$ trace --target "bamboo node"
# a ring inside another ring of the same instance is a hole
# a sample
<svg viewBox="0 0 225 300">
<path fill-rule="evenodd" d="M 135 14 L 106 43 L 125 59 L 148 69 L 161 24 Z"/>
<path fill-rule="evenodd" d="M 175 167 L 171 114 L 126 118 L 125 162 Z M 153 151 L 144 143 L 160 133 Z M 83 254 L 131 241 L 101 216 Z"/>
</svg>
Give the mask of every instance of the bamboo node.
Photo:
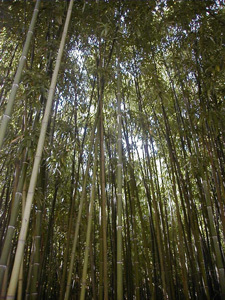
<svg viewBox="0 0 225 300">
<path fill-rule="evenodd" d="M 14 86 L 18 88 L 19 85 L 17 83 L 13 83 L 13 87 Z"/>
<path fill-rule="evenodd" d="M 3 114 L 3 117 L 7 117 L 5 118 L 11 119 L 11 117 L 9 115 L 5 114 Z"/>
<path fill-rule="evenodd" d="M 25 243 L 25 240 L 23 239 L 19 239 L 19 242 Z"/>
<path fill-rule="evenodd" d="M 41 238 L 41 236 L 39 235 L 37 236 L 34 237 L 36 238 Z"/>
<path fill-rule="evenodd" d="M 20 196 L 22 196 L 22 193 L 20 192 L 16 192 L 16 196 L 18 194 Z"/>
<path fill-rule="evenodd" d="M 8 228 L 12 228 L 15 229 L 15 226 L 9 225 Z"/>
<path fill-rule="evenodd" d="M 122 164 L 117 164 L 118 168 L 120 166 L 121 167 L 124 165 Z"/>
<path fill-rule="evenodd" d="M 122 261 L 117 261 L 117 264 L 122 264 Z"/>
<path fill-rule="evenodd" d="M 122 229 L 122 226 L 118 225 L 117 228 L 118 229 Z"/>
<path fill-rule="evenodd" d="M 39 9 L 35 8 L 34 11 L 36 12 L 37 11 L 38 13 Z"/>
<path fill-rule="evenodd" d="M 26 60 L 26 56 L 22 55 L 24 56 L 21 56 L 21 60 L 24 59 Z"/>
<path fill-rule="evenodd" d="M 39 210 L 36 210 L 37 213 L 41 213 L 42 211 L 38 209 Z"/>
<path fill-rule="evenodd" d="M 117 193 L 118 196 L 122 196 L 122 193 Z"/>
<path fill-rule="evenodd" d="M 0 265 L 0 268 L 2 268 L 6 269 L 7 267 L 7 265 Z"/>
<path fill-rule="evenodd" d="M 27 32 L 33 34 L 33 31 L 30 30 Z"/>
</svg>

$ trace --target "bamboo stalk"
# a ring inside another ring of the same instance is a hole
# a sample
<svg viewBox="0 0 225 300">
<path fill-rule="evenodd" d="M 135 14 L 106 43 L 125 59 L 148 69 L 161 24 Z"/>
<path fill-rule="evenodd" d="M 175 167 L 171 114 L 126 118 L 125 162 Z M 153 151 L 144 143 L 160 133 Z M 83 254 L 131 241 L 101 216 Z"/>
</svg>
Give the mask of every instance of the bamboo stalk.
<svg viewBox="0 0 225 300">
<path fill-rule="evenodd" d="M 1 300 L 5 300 L 6 295 L 7 291 L 8 276 L 9 274 L 9 268 L 6 268 L 5 272 L 4 273 L 2 285 L 0 298 Z M 7 265 L 9 265 L 10 261 L 10 255 L 8 256 Z M 10 250 L 11 252 L 11 249 Z"/>
<path fill-rule="evenodd" d="M 3 115 L 0 130 L 0 150 L 1 150 L 9 121 L 11 118 L 14 103 L 16 95 L 17 90 L 19 86 L 20 81 L 24 65 L 27 58 L 27 55 L 29 50 L 31 39 L 33 35 L 34 26 L 35 26 L 39 10 L 41 0 L 37 0 L 36 3 L 33 14 L 32 18 L 27 35 L 20 60 L 14 80 L 9 98 L 6 108 L 6 109 Z"/>
<path fill-rule="evenodd" d="M 7 262 L 11 247 L 14 234 L 17 217 L 22 196 L 22 191 L 24 183 L 26 173 L 27 165 L 26 159 L 27 157 L 27 150 L 24 157 L 24 160 L 21 173 L 19 180 L 15 197 L 12 208 L 12 210 L 8 227 L 1 255 L 0 262 L 0 290 L 3 283 L 3 279 L 4 273 L 8 266 Z"/>
<path fill-rule="evenodd" d="M 118 140 L 117 144 L 118 149 L 118 153 L 117 176 L 117 183 L 118 187 L 117 198 L 117 228 L 116 226 L 117 232 L 117 298 L 118 300 L 122 300 L 123 298 L 123 276 L 122 263 L 123 265 L 122 256 L 122 244 L 123 246 L 122 239 L 122 167 L 123 169 L 122 160 L 122 125 L 121 102 L 121 72 L 120 67 L 119 50 L 119 46 L 117 46 L 117 55 L 118 53 L 117 62 L 117 112 L 118 134 Z"/>
<path fill-rule="evenodd" d="M 215 255 L 217 268 L 218 270 L 219 281 L 221 289 L 221 298 L 222 300 L 225 296 L 225 271 L 223 265 L 223 261 L 220 248 L 219 247 L 219 243 L 217 235 L 216 230 L 213 219 L 213 215 L 210 197 L 210 194 L 208 186 L 206 181 L 204 179 L 203 184 L 203 186 L 205 194 L 206 199 L 207 209 L 209 224 L 210 229 L 211 237 L 213 243 Z"/>
<path fill-rule="evenodd" d="M 33 258 L 32 274 L 31 278 L 30 295 L 31 299 L 37 299 L 38 295 L 37 291 L 38 285 L 38 276 L 40 261 L 40 253 L 41 233 L 41 216 L 42 214 L 40 200 L 39 198 L 37 201 L 36 219 L 35 230 L 35 234 L 33 244 L 34 246 L 33 253 L 34 251 Z"/>
<path fill-rule="evenodd" d="M 92 221 L 92 217 L 94 204 L 95 194 L 95 183 L 96 179 L 97 163 L 97 156 L 98 144 L 96 139 L 95 146 L 95 158 L 93 170 L 93 174 L 91 192 L 91 198 L 89 206 L 89 210 L 88 221 L 86 238 L 86 242 L 84 258 L 84 263 L 82 276 L 82 280 L 81 285 L 82 285 L 81 290 L 80 300 L 84 300 L 85 298 L 86 285 L 86 281 L 88 262 L 88 257 L 90 246 L 91 231 Z"/>
<path fill-rule="evenodd" d="M 18 289 L 17 296 L 17 300 L 22 300 L 23 290 L 23 274 L 24 266 L 24 262 L 22 261 L 20 268 L 18 283 Z M 22 199 L 22 219 L 23 217 L 24 212 L 26 197 L 26 181 L 25 181 L 23 186 Z"/>
<path fill-rule="evenodd" d="M 78 183 L 79 181 L 80 167 L 82 160 L 83 153 L 80 150 L 78 161 L 78 165 L 76 178 L 75 178 L 74 177 L 75 167 L 75 161 L 76 151 L 75 146 L 74 144 L 73 159 L 71 177 L 71 196 L 70 213 L 68 219 L 68 226 L 66 242 L 63 261 L 63 269 L 61 278 L 60 293 L 59 300 L 63 300 L 65 295 L 66 276 L 67 274 L 68 265 L 68 261 L 70 245 L 71 234 L 73 221 L 75 200 L 76 200 Z M 85 142 L 85 140 L 86 135 L 90 114 L 90 109 L 92 102 L 95 85 L 96 84 L 93 84 L 89 106 L 88 113 L 86 120 L 85 129 L 83 134 L 82 145 L 81 144 L 82 150 Z M 77 138 L 77 110 L 76 103 L 74 108 L 75 120 L 75 133 L 74 140 L 78 139 Z M 74 184 L 74 180 L 75 179 L 75 185 Z M 73 191 L 74 189 L 74 193 L 73 195 Z"/>
<path fill-rule="evenodd" d="M 38 142 L 34 163 L 31 177 L 30 182 L 23 219 L 18 242 L 14 264 L 9 286 L 7 295 L 7 299 L 14 299 L 17 285 L 18 281 L 19 271 L 23 255 L 25 243 L 29 222 L 35 188 L 42 154 L 43 151 L 45 138 L 50 114 L 56 85 L 57 77 L 59 70 L 64 48 L 67 33 L 72 11 L 72 8 L 74 0 L 71 0 L 68 10 L 63 32 L 58 53 L 54 70 L 49 91 L 45 112 L 42 122 L 41 130 Z"/>
<path fill-rule="evenodd" d="M 73 242 L 71 257 L 68 275 L 67 280 L 65 296 L 65 300 L 69 299 L 70 292 L 71 286 L 72 276 L 75 258 L 76 250 L 80 224 L 81 220 L 82 210 L 84 204 L 86 191 L 86 187 L 88 175 L 91 159 L 91 149 L 93 145 L 94 137 L 95 130 L 98 122 L 98 115 L 99 111 L 97 111 L 96 116 L 95 122 L 91 133 L 90 140 L 89 155 L 83 183 L 82 189 L 82 193 L 80 202 L 78 215 L 77 217 L 75 230 Z"/>
<path fill-rule="evenodd" d="M 107 268 L 108 270 L 107 261 L 107 226 L 106 205 L 106 201 L 105 180 L 105 164 L 104 143 L 104 127 L 103 122 L 104 124 L 103 109 L 103 95 L 104 83 L 104 79 L 101 75 L 100 80 L 100 94 L 99 98 L 100 116 L 99 132 L 100 136 L 100 169 L 101 201 L 101 221 L 102 233 L 103 255 L 103 274 L 104 296 L 104 300 L 108 300 L 108 273 Z"/>
</svg>

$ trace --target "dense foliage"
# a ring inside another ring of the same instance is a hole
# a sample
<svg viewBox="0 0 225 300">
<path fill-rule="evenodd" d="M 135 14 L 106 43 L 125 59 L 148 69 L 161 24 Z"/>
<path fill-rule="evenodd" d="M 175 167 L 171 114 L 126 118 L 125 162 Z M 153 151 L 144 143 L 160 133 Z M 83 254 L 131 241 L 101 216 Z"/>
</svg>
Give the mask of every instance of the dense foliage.
<svg viewBox="0 0 225 300">
<path fill-rule="evenodd" d="M 69 1 L 41 1 L 37 18 L 3 145 L 0 151 L 0 249 L 3 253 L 8 242 L 6 257 L 2 254 L 0 264 L 1 299 L 5 299 L 10 281 L 16 280 L 18 299 L 63 299 L 67 289 L 69 299 L 82 299 L 81 289 L 85 290 L 87 299 L 223 299 L 225 295 L 224 253 L 225 221 L 225 154 L 224 150 L 225 108 L 224 96 L 225 68 L 225 17 L 224 1 L 214 0 L 195 1 L 151 0 L 75 0 L 59 72 L 36 185 L 24 251 L 19 277 L 15 279 L 12 272 L 25 203 L 50 86 L 69 5 Z M 1 28 L 0 33 L 0 114 L 4 114 L 34 9 L 35 1 L 14 1 L 0 1 Z M 6 232 L 15 226 L 14 235 L 9 239 Z M 122 265 L 122 280 L 118 274 L 118 265 Z M 117 290 L 119 284 L 123 287 L 123 297 Z M 87 263 L 87 275 L 82 268 Z M 120 244 L 120 230 L 122 230 L 122 243 Z M 11 219 L 14 213 L 15 217 L 14 226 Z"/>
</svg>

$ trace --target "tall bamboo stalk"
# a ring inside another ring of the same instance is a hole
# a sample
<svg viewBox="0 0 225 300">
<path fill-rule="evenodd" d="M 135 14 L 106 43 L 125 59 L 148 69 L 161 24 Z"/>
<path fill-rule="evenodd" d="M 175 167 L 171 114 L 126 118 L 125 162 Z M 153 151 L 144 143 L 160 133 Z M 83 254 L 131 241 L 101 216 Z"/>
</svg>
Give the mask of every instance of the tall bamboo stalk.
<svg viewBox="0 0 225 300">
<path fill-rule="evenodd" d="M 4 241 L 4 245 L 2 251 L 0 261 L 0 290 L 2 285 L 4 273 L 8 266 L 7 262 L 11 247 L 15 229 L 19 208 L 22 196 L 22 191 L 24 183 L 26 173 L 27 165 L 26 158 L 27 160 L 27 150 L 24 156 L 24 161 L 22 166 L 22 170 L 20 176 L 17 188 L 17 193 L 16 191 L 15 197 L 12 208 L 12 210 L 9 223 L 7 230 L 6 236 Z"/>
<path fill-rule="evenodd" d="M 117 141 L 118 149 L 118 153 L 117 176 L 117 184 L 118 188 L 117 197 L 117 249 L 117 298 L 118 300 L 122 300 L 123 298 L 123 285 L 122 254 L 123 247 L 122 240 L 122 180 L 122 167 L 123 169 L 122 162 L 122 125 L 121 102 L 121 73 L 120 66 L 119 51 L 119 47 L 117 44 L 117 101 L 117 112 L 118 134 L 118 143 Z"/>
<path fill-rule="evenodd" d="M 77 189 L 79 180 L 80 172 L 80 168 L 82 160 L 83 155 L 83 151 L 82 150 L 84 146 L 90 114 L 90 109 L 92 102 L 95 85 L 95 82 L 92 89 L 91 96 L 91 97 L 89 105 L 88 114 L 86 120 L 85 129 L 83 135 L 82 143 L 80 152 L 79 154 L 77 172 L 76 178 L 74 178 L 75 166 L 75 158 L 76 154 L 75 143 L 74 145 L 73 158 L 71 174 L 71 194 L 70 213 L 68 219 L 68 228 L 65 248 L 63 262 L 63 270 L 61 279 L 59 300 L 63 300 L 65 295 L 65 290 L 66 280 L 68 265 L 69 252 L 71 239 L 71 234 L 73 222 L 74 210 L 75 202 L 77 195 Z M 77 100 L 76 98 L 74 109 L 75 126 L 74 135 L 74 140 L 78 139 L 77 138 L 78 133 L 77 126 Z M 75 184 L 74 186 L 74 182 L 75 180 Z M 73 192 L 74 189 L 74 194 Z"/>
<path fill-rule="evenodd" d="M 221 288 L 222 293 L 221 294 L 221 295 L 222 300 L 225 296 L 225 272 L 223 264 L 223 260 L 219 246 L 218 238 L 217 235 L 216 230 L 213 219 L 213 213 L 211 203 L 209 188 L 208 189 L 207 181 L 204 180 L 203 182 L 203 186 L 205 194 L 206 200 L 208 217 L 210 230 L 212 240 L 214 248 L 215 255 L 217 268 L 218 270 L 219 281 Z"/>
<path fill-rule="evenodd" d="M 84 259 L 84 263 L 82 276 L 81 287 L 81 291 L 80 300 L 84 300 L 85 299 L 86 281 L 87 272 L 88 262 L 88 256 L 90 248 L 91 231 L 92 221 L 92 217 L 94 204 L 95 194 L 95 186 L 97 166 L 97 156 L 98 144 L 96 139 L 95 146 L 95 159 L 93 169 L 92 185 L 91 190 L 91 198 L 89 206 L 88 224 L 87 227 L 86 241 Z"/>
<path fill-rule="evenodd" d="M 33 263 L 31 267 L 32 269 L 32 277 L 30 289 L 30 295 L 31 299 L 37 299 L 38 295 L 37 288 L 38 290 L 38 276 L 40 261 L 40 254 L 41 234 L 41 220 L 42 216 L 41 203 L 41 199 L 37 199 L 36 219 L 35 226 L 35 233 L 33 239 L 34 240 L 33 243 L 34 248 L 33 251 L 34 252 L 33 259 Z"/>
<path fill-rule="evenodd" d="M 6 108 L 6 109 L 3 115 L 0 130 L 0 150 L 1 150 L 9 121 L 11 118 L 14 103 L 16 95 L 17 90 L 19 86 L 20 81 L 24 65 L 27 58 L 27 56 L 29 49 L 30 44 L 33 34 L 34 26 L 35 26 L 38 14 L 41 0 L 37 0 L 36 3 L 33 14 L 32 18 L 27 35 L 20 60 L 14 80 L 9 98 Z"/>
<path fill-rule="evenodd" d="M 98 115 L 99 111 L 97 111 L 94 125 L 93 126 L 90 138 L 90 142 L 89 151 L 88 150 L 89 155 L 86 169 L 82 188 L 82 193 L 80 201 L 79 209 L 77 218 L 73 242 L 72 251 L 71 256 L 69 269 L 66 287 L 65 298 L 63 299 L 67 300 L 69 299 L 72 277 L 73 270 L 76 251 L 77 243 L 81 219 L 83 206 L 84 204 L 86 192 L 86 187 L 91 159 L 91 150 L 93 145 L 94 137 L 95 130 L 98 122 Z"/>
<path fill-rule="evenodd" d="M 38 142 L 34 163 L 27 197 L 26 204 L 19 237 L 15 258 L 14 264 L 9 286 L 7 295 L 7 299 L 14 299 L 16 291 L 18 280 L 20 266 L 23 258 L 24 247 L 28 229 L 29 221 L 33 200 L 34 193 L 36 185 L 37 177 L 39 169 L 47 129 L 49 117 L 51 112 L 52 104 L 59 70 L 62 58 L 66 37 L 71 16 L 73 4 L 74 0 L 71 0 L 68 8 L 67 15 L 62 36 L 59 49 L 53 74 L 50 87 L 44 116 L 42 122 L 41 130 Z"/>
<path fill-rule="evenodd" d="M 104 124 L 103 103 L 104 81 L 104 76 L 100 73 L 100 78 L 98 83 L 99 85 L 99 106 L 100 120 L 99 124 L 100 144 L 100 175 L 101 197 L 101 228 L 102 232 L 103 260 L 103 275 L 104 295 L 104 300 L 108 300 L 108 280 L 107 253 L 107 226 L 106 205 L 106 201 L 105 180 L 105 161 L 104 140 Z M 100 57 L 100 62 L 102 65 L 101 59 Z"/>
<path fill-rule="evenodd" d="M 23 292 L 23 275 L 24 267 L 23 260 L 20 267 L 20 269 L 18 283 L 18 289 L 17 296 L 17 300 L 22 300 Z M 22 197 L 22 219 L 23 217 L 24 212 L 26 197 L 26 181 L 25 181 L 23 186 Z"/>
</svg>

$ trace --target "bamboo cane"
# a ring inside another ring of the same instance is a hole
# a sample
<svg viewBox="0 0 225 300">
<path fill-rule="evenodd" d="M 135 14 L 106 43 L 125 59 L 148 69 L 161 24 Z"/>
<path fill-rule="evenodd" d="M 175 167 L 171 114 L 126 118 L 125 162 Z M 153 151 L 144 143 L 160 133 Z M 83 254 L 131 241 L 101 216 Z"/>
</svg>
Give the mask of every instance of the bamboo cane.
<svg viewBox="0 0 225 300">
<path fill-rule="evenodd" d="M 67 15 L 62 36 L 59 49 L 53 74 L 50 87 L 44 116 L 42 122 L 41 130 L 38 142 L 34 163 L 28 192 L 24 214 L 17 247 L 14 264 L 11 277 L 7 295 L 7 299 L 14 299 L 16 291 L 18 280 L 20 266 L 22 261 L 25 243 L 26 238 L 27 234 L 29 221 L 33 200 L 34 193 L 42 154 L 43 150 L 46 133 L 53 100 L 59 69 L 63 53 L 66 37 L 71 16 L 73 4 L 74 0 L 71 0 L 68 8 Z"/>
<path fill-rule="evenodd" d="M 209 220 L 209 225 L 210 229 L 211 237 L 213 243 L 215 255 L 217 268 L 218 270 L 219 281 L 221 288 L 221 299 L 224 299 L 225 295 L 225 273 L 223 265 L 223 261 L 220 249 L 217 235 L 216 230 L 213 219 L 213 213 L 211 204 L 209 188 L 208 187 L 207 182 L 205 179 L 203 182 L 203 186 L 205 194 L 207 207 L 207 211 Z"/>
<path fill-rule="evenodd" d="M 14 234 L 16 222 L 18 214 L 19 206 L 21 201 L 22 193 L 23 186 L 25 178 L 27 166 L 26 158 L 27 156 L 27 151 L 24 157 L 24 160 L 21 173 L 18 184 L 17 189 L 17 191 L 15 195 L 15 199 L 12 208 L 12 210 L 8 227 L 1 255 L 0 262 L 0 290 L 3 283 L 3 279 L 5 270 L 8 268 L 8 263 L 7 263 L 12 243 L 12 241 Z"/>
<path fill-rule="evenodd" d="M 41 0 L 37 0 L 36 3 L 32 18 L 27 35 L 20 60 L 14 80 L 9 98 L 6 108 L 5 112 L 3 115 L 0 130 L 0 149 L 2 148 L 3 142 L 6 132 L 9 121 L 11 119 L 12 111 L 16 95 L 17 89 L 18 89 L 22 73 L 23 68 L 26 60 L 31 40 L 31 39 L 33 35 L 34 26 L 35 26 L 38 14 Z"/>
<path fill-rule="evenodd" d="M 23 290 L 23 271 L 24 267 L 23 260 L 20 267 L 18 283 L 18 285 L 17 300 L 22 300 Z M 26 197 L 26 181 L 25 181 L 23 186 L 22 199 L 22 219 L 23 217 L 24 212 Z"/>
<path fill-rule="evenodd" d="M 122 126 L 121 103 L 121 81 L 120 60 L 118 56 L 117 67 L 117 106 L 118 114 L 117 112 L 118 132 L 118 153 L 117 176 L 117 183 L 118 187 L 117 200 L 117 298 L 118 300 L 122 300 L 123 298 L 123 288 L 122 259 Z M 119 46 L 117 49 L 118 55 L 119 53 Z"/>
<path fill-rule="evenodd" d="M 91 191 L 91 200 L 89 206 L 89 212 L 87 229 L 86 240 L 85 252 L 84 259 L 84 263 L 82 276 L 82 280 L 81 285 L 82 283 L 81 291 L 80 300 L 84 300 L 85 298 L 86 279 L 87 273 L 88 259 L 88 255 L 90 247 L 91 230 L 92 222 L 92 218 L 93 210 L 95 195 L 95 183 L 96 179 L 97 163 L 97 156 L 98 144 L 96 140 L 95 145 L 95 160 L 93 170 L 93 175 Z"/>
<path fill-rule="evenodd" d="M 91 159 L 91 149 L 93 145 L 94 137 L 95 130 L 98 122 L 98 117 L 99 109 L 96 114 L 96 117 L 95 121 L 90 138 L 89 156 L 88 159 L 85 175 L 82 189 L 82 193 L 80 202 L 78 215 L 77 217 L 75 230 L 71 257 L 67 282 L 65 296 L 64 300 L 68 300 L 69 298 L 70 291 L 71 285 L 72 275 L 74 264 L 78 236 L 80 224 L 81 220 L 82 210 L 84 203 L 86 191 L 86 187 L 88 175 Z"/>
</svg>

